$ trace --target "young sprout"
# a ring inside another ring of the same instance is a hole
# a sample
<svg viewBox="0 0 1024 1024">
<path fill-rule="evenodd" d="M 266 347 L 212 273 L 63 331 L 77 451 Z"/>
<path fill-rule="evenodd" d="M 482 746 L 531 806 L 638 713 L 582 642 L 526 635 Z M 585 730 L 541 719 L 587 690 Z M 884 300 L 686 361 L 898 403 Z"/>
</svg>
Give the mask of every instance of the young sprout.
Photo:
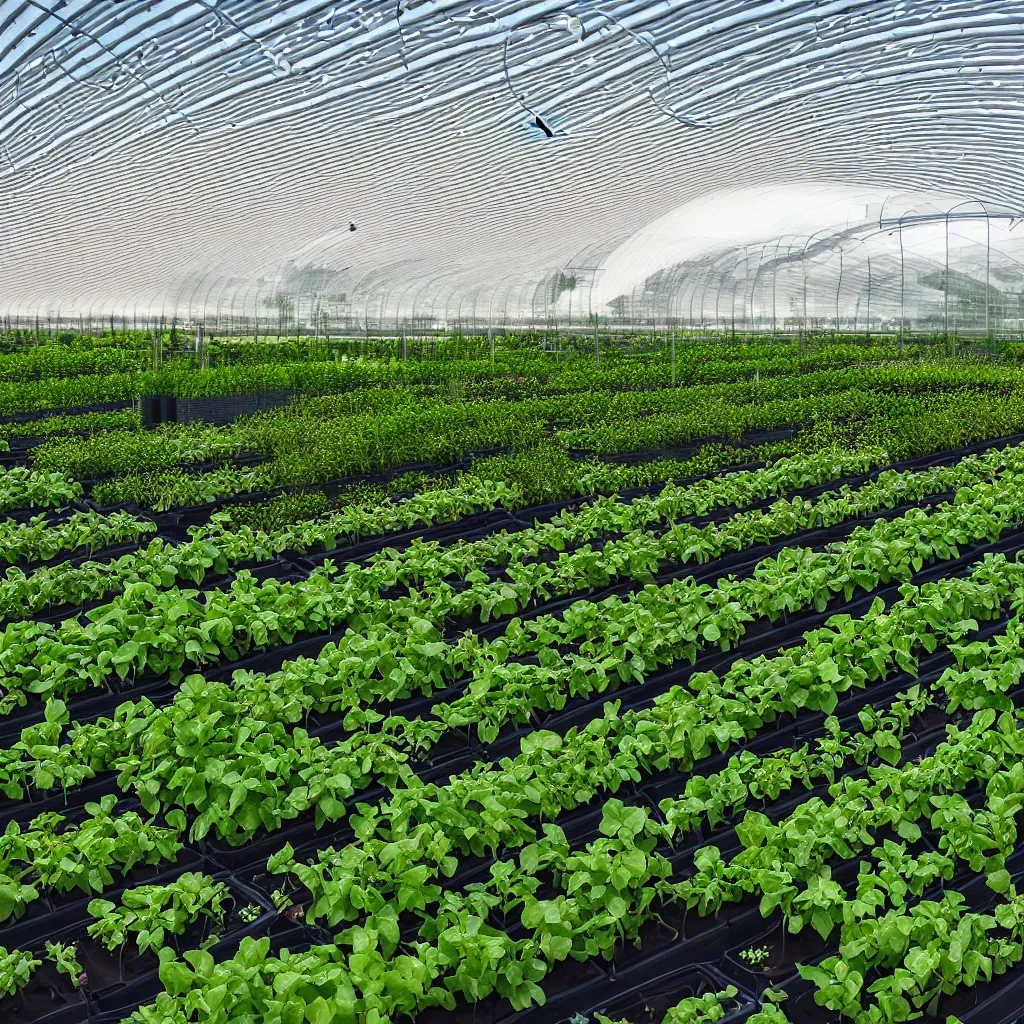
<svg viewBox="0 0 1024 1024">
<path fill-rule="evenodd" d="M 766 945 L 761 947 L 750 947 L 744 950 L 739 953 L 740 958 L 752 967 L 760 966 L 770 957 L 771 953 L 770 949 Z"/>
<path fill-rule="evenodd" d="M 79 988 L 86 977 L 81 966 L 77 961 L 77 943 L 65 944 L 47 940 L 45 944 L 46 952 L 46 958 L 54 962 L 58 972 L 67 974 L 70 978 L 74 988 Z"/>
<path fill-rule="evenodd" d="M 282 889 L 276 889 L 271 894 L 271 900 L 279 913 L 282 913 L 292 905 L 293 901 Z"/>
<path fill-rule="evenodd" d="M 261 908 L 254 904 L 249 904 L 238 911 L 239 918 L 244 924 L 248 925 L 253 923 L 261 916 L 262 912 Z"/>
</svg>

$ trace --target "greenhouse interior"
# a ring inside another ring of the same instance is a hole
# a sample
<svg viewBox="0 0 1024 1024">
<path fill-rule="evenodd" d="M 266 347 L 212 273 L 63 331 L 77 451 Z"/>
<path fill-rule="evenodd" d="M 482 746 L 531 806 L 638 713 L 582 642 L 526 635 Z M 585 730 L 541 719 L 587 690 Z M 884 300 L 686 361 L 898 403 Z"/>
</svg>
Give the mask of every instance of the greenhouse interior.
<svg viewBox="0 0 1024 1024">
<path fill-rule="evenodd" d="M 1024 1 L 971 0 L 0 0 L 0 1024 L 1017 1024 L 1024 1021 L 1024 526 Z"/>
</svg>

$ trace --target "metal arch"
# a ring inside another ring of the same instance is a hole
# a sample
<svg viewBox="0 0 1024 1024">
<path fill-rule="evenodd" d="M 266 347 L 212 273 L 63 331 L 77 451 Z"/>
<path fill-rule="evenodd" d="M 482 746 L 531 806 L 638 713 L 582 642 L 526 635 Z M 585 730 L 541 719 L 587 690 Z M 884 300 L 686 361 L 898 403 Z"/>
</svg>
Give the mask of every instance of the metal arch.
<svg viewBox="0 0 1024 1024">
<path fill-rule="evenodd" d="M 991 248 L 991 221 L 992 215 L 985 201 L 974 199 L 964 200 L 950 208 L 945 215 L 945 268 L 944 287 L 945 309 L 945 325 L 947 346 L 950 342 L 949 331 L 949 311 L 948 307 L 949 291 L 949 223 L 950 215 L 960 207 L 973 204 L 982 208 L 986 225 L 986 268 L 985 291 L 985 319 L 986 339 L 991 340 L 990 315 L 990 270 Z"/>
<path fill-rule="evenodd" d="M 168 313 L 167 308 L 170 296 L 170 285 L 168 284 L 160 293 L 160 305 L 159 324 L 158 328 L 160 345 L 162 352 L 163 336 L 163 330 Z"/>
<path fill-rule="evenodd" d="M 870 339 L 871 326 L 870 322 L 871 300 L 871 254 L 868 239 L 876 236 L 880 231 L 873 230 L 866 236 L 852 236 L 851 240 L 858 242 L 865 247 L 867 254 L 867 266 L 868 272 L 867 285 L 866 328 L 866 337 Z M 837 291 L 837 324 L 838 320 L 839 296 L 842 282 L 841 277 Z M 854 324 L 854 331 L 856 334 L 856 314 Z"/>
<path fill-rule="evenodd" d="M 215 317 L 215 325 L 214 330 L 220 333 L 220 313 L 224 292 L 233 279 L 230 275 L 225 275 L 217 297 Z"/>
<path fill-rule="evenodd" d="M 701 331 L 703 332 L 705 323 L 705 304 L 706 294 L 717 266 L 718 260 L 717 258 L 706 264 L 707 272 L 704 282 L 704 286 L 701 291 L 700 312 Z"/>
<path fill-rule="evenodd" d="M 464 290 L 460 284 L 453 280 L 449 274 L 448 288 L 444 295 L 444 318 L 446 325 L 450 324 L 452 319 L 451 313 L 454 304 L 455 312 L 456 329 L 464 334 L 461 317 L 462 303 L 464 299 Z M 458 293 L 461 297 L 459 303 L 455 305 L 455 297 Z"/>
<path fill-rule="evenodd" d="M 211 282 L 204 297 L 199 315 L 200 322 L 205 328 L 210 306 L 210 297 L 216 286 L 222 282 L 222 275 L 215 275 L 211 274 L 207 276 Z"/>
<path fill-rule="evenodd" d="M 765 253 L 770 243 L 763 243 L 762 247 L 750 292 L 750 316 L 751 330 L 754 331 L 754 298 L 757 288 L 758 283 L 763 267 Z M 746 300 L 746 292 L 744 297 Z"/>
<path fill-rule="evenodd" d="M 479 283 L 473 293 L 473 320 L 474 330 L 478 329 L 479 320 L 478 317 L 478 304 L 480 293 L 484 287 L 482 283 Z"/>
<path fill-rule="evenodd" d="M 205 279 L 205 272 L 197 269 L 190 274 L 186 276 L 182 283 L 180 295 L 183 295 L 185 290 L 185 282 L 190 282 L 193 277 L 195 281 L 188 299 L 186 318 L 190 323 L 192 319 L 192 301 L 201 284 Z"/>
<path fill-rule="evenodd" d="M 879 221 L 878 228 L 880 232 L 883 228 L 883 221 L 885 205 L 887 204 L 893 193 L 888 193 L 882 203 L 879 212 Z"/>
<path fill-rule="evenodd" d="M 509 299 L 512 291 L 515 286 L 513 282 L 510 281 L 506 289 L 502 314 L 502 318 L 503 332 L 507 334 L 509 325 L 509 316 L 508 312 L 509 304 Z"/>
<path fill-rule="evenodd" d="M 254 308 L 258 309 L 259 294 L 262 289 L 264 281 L 263 277 L 257 278 L 249 277 L 242 298 L 242 318 L 247 321 L 247 315 L 248 299 L 254 285 L 257 287 Z M 258 329 L 255 336 L 258 337 Z"/>
<path fill-rule="evenodd" d="M 706 290 L 706 279 L 710 269 L 704 264 L 700 264 L 698 268 L 698 273 L 693 274 L 694 280 L 694 284 L 690 295 L 689 310 L 689 329 L 693 332 L 694 314 L 693 306 L 697 291 L 698 275 L 701 282 Z M 703 289 L 702 292 L 702 300 L 701 313 L 703 306 Z"/>
<path fill-rule="evenodd" d="M 400 294 L 396 306 L 395 317 L 396 331 L 400 331 L 404 330 L 406 317 L 402 316 L 402 308 L 405 296 L 414 285 L 410 283 L 407 283 Z M 402 317 L 402 324 L 399 323 L 399 317 Z"/>
<path fill-rule="evenodd" d="M 731 327 L 733 342 L 736 336 L 736 297 L 739 289 L 738 260 L 733 266 L 733 284 L 731 306 Z M 745 309 L 746 287 L 749 277 L 749 245 L 743 245 L 743 263 L 744 269 L 743 310 L 741 314 L 741 328 Z"/>
<path fill-rule="evenodd" d="M 900 299 L 901 305 L 899 349 L 902 356 L 904 345 L 906 320 L 905 303 L 905 252 L 903 238 L 903 224 L 904 218 L 912 213 L 916 215 L 916 211 L 911 210 L 904 213 L 899 219 L 899 238 L 900 260 L 901 280 Z"/>
<path fill-rule="evenodd" d="M 600 18 L 620 29 L 638 46 L 652 55 L 661 68 L 661 80 L 666 84 L 671 80 L 672 70 L 656 46 L 639 33 L 623 23 L 617 16 L 604 10 L 584 10 L 584 14 L 589 18 Z M 535 119 L 536 123 L 541 124 L 541 115 L 526 102 L 525 96 L 517 93 L 509 71 L 508 50 L 510 41 L 515 32 L 520 32 L 530 28 L 528 23 L 508 32 L 502 42 L 502 76 L 513 100 L 526 113 Z M 651 87 L 647 86 L 644 90 L 652 104 L 668 118 L 685 127 L 704 128 L 708 126 L 689 123 L 669 111 L 660 103 Z M 551 19 L 540 19 L 535 23 L 540 27 L 552 28 Z M 548 129 L 553 135 L 566 134 L 552 127 Z M 582 16 L 572 15 L 578 19 L 582 26 Z M 563 10 L 557 16 L 564 16 L 568 13 Z M 589 34 L 584 31 L 584 38 Z"/>
<path fill-rule="evenodd" d="M 366 302 L 364 310 L 364 330 L 368 335 L 369 327 L 369 307 L 378 271 L 376 268 L 367 271 L 353 283 L 352 296 L 349 305 L 354 310 L 356 306 L 356 297 L 365 286 L 366 290 Z"/>
<path fill-rule="evenodd" d="M 382 334 L 385 320 L 385 311 L 387 303 L 394 290 L 394 286 L 389 287 L 385 292 L 382 284 L 380 295 L 380 306 L 378 318 L 378 326 Z"/>
<path fill-rule="evenodd" d="M 778 332 L 777 327 L 777 272 L 779 264 L 778 253 L 783 241 L 787 236 L 781 234 L 776 243 L 772 264 L 772 329 L 773 337 L 777 337 Z"/>
<path fill-rule="evenodd" d="M 802 249 L 800 260 L 803 272 L 803 325 L 805 338 L 809 331 L 809 323 L 807 303 L 807 285 L 808 281 L 807 266 L 807 252 L 811 242 L 815 237 L 830 229 L 820 229 L 809 236 Z"/>
<path fill-rule="evenodd" d="M 442 272 L 434 275 L 425 279 L 422 279 L 416 292 L 416 296 L 413 303 L 413 317 L 415 320 L 419 307 L 420 295 L 425 289 L 431 286 L 437 281 L 443 278 L 446 275 Z"/>
<path fill-rule="evenodd" d="M 837 284 L 836 301 L 836 321 L 835 336 L 838 340 L 840 319 L 840 304 L 842 283 L 843 271 L 843 252 L 842 243 L 840 242 L 838 247 L 839 255 L 839 275 Z"/>
<path fill-rule="evenodd" d="M 716 329 L 719 329 L 720 317 L 720 302 L 725 273 L 723 270 L 717 280 L 717 285 L 715 297 L 715 321 Z M 735 257 L 735 250 L 731 248 L 722 252 L 711 262 L 710 266 L 712 271 L 719 271 L 726 260 Z M 703 323 L 704 301 L 704 297 L 702 293 L 701 313 Z M 706 291 L 711 279 L 709 274 L 709 279 L 705 287 Z"/>
</svg>

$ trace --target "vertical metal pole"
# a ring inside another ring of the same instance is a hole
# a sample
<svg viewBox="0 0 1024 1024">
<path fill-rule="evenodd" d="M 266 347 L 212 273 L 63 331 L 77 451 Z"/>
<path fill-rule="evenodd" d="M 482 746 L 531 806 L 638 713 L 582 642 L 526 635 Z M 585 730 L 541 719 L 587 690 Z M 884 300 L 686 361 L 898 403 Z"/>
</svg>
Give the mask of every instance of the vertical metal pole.
<svg viewBox="0 0 1024 1024">
<path fill-rule="evenodd" d="M 870 253 L 867 259 L 868 278 L 867 299 L 866 334 L 866 341 L 870 343 L 871 327 L 871 294 L 872 282 Z"/>
<path fill-rule="evenodd" d="M 490 359 L 493 365 L 495 357 L 495 345 L 493 331 L 493 327 L 489 326 L 488 331 L 490 354 Z"/>
<path fill-rule="evenodd" d="M 778 262 L 777 255 L 778 245 L 776 248 L 776 258 L 773 262 L 772 285 L 772 318 L 773 324 L 772 329 L 773 337 L 777 335 L 776 291 L 777 271 Z"/>
<path fill-rule="evenodd" d="M 401 349 L 401 357 L 403 361 L 407 359 L 407 345 L 406 328 L 403 323 L 401 337 L 402 344 Z"/>
<path fill-rule="evenodd" d="M 595 314 L 595 365 L 598 370 L 600 367 L 600 357 L 599 334 L 599 316 Z"/>
<path fill-rule="evenodd" d="M 673 331 L 671 339 L 671 375 L 672 383 L 676 384 L 676 332 Z"/>
<path fill-rule="evenodd" d="M 840 318 L 840 302 L 843 267 L 843 251 L 841 245 L 839 247 L 839 278 L 837 286 L 836 309 L 836 319 L 835 338 L 838 342 Z"/>
<path fill-rule="evenodd" d="M 986 269 L 985 292 L 985 325 L 987 346 L 991 351 L 992 343 L 992 335 L 990 325 L 990 220 L 986 206 L 985 210 L 986 218 Z"/>
<path fill-rule="evenodd" d="M 803 334 L 806 338 L 808 331 L 807 289 L 807 281 L 806 252 L 802 260 L 803 266 Z"/>
<path fill-rule="evenodd" d="M 902 218 L 901 216 L 899 227 L 900 258 L 901 270 L 901 311 L 899 335 L 899 351 L 901 358 L 904 350 L 905 314 L 905 267 L 904 252 L 902 230 Z"/>
<path fill-rule="evenodd" d="M 732 343 L 736 344 L 736 329 L 735 304 L 736 294 L 738 290 L 738 275 L 734 274 L 734 286 L 731 304 L 731 327 Z"/>
<path fill-rule="evenodd" d="M 944 289 L 944 309 L 947 355 L 949 352 L 951 339 L 950 338 L 949 311 L 949 288 L 950 284 L 949 279 L 949 212 L 947 212 L 945 220 L 945 266 Z"/>
</svg>

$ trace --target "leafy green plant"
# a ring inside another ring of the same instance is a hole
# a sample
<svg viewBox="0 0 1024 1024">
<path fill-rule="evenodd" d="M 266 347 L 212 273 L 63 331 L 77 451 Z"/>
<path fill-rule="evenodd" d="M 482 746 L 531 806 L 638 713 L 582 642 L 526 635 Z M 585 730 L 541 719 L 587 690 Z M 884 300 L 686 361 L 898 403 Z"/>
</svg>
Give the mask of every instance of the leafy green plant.
<svg viewBox="0 0 1024 1024">
<path fill-rule="evenodd" d="M 248 925 L 254 923 L 260 917 L 263 912 L 261 908 L 253 904 L 250 904 L 238 910 L 238 915 L 243 924 Z"/>
<path fill-rule="evenodd" d="M 23 914 L 27 903 L 38 898 L 42 889 L 63 893 L 78 889 L 86 893 L 97 892 L 112 884 L 114 869 L 125 875 L 136 863 L 153 864 L 172 859 L 181 848 L 180 829 L 158 826 L 143 819 L 134 811 L 115 815 L 117 796 L 107 795 L 98 802 L 84 805 L 88 816 L 79 826 L 67 825 L 64 817 L 52 811 L 40 814 L 23 829 L 16 821 L 10 822 L 0 840 L 0 920 Z"/>
<path fill-rule="evenodd" d="M 19 950 L 8 951 L 5 947 L 0 947 L 0 992 L 10 996 L 14 995 L 27 985 L 37 967 L 41 964 L 41 960 L 35 958 L 31 953 Z"/>
<path fill-rule="evenodd" d="M 663 1024 L 713 1024 L 726 1016 L 728 1004 L 734 1000 L 738 991 L 734 986 L 727 986 L 723 991 L 703 993 L 703 995 L 687 997 L 668 1010 L 663 1019 Z"/>
<path fill-rule="evenodd" d="M 271 900 L 280 914 L 293 905 L 293 901 L 291 897 L 286 894 L 282 889 L 276 889 L 271 894 Z"/>
<path fill-rule="evenodd" d="M 81 966 L 77 960 L 77 954 L 78 948 L 77 943 L 66 945 L 62 943 L 46 940 L 45 945 L 47 959 L 53 962 L 58 972 L 68 975 L 74 988 L 80 988 L 80 978 L 83 972 Z"/>
<path fill-rule="evenodd" d="M 98 919 L 88 926 L 88 934 L 112 951 L 118 949 L 133 936 L 140 953 L 150 949 L 157 951 L 164 947 L 167 935 L 182 935 L 188 926 L 206 917 L 217 932 L 223 927 L 224 903 L 231 898 L 229 888 L 224 884 L 197 872 L 186 872 L 175 881 L 164 885 L 145 885 L 124 891 L 120 907 L 108 900 L 94 899 L 88 905 L 89 914 Z"/>
</svg>

